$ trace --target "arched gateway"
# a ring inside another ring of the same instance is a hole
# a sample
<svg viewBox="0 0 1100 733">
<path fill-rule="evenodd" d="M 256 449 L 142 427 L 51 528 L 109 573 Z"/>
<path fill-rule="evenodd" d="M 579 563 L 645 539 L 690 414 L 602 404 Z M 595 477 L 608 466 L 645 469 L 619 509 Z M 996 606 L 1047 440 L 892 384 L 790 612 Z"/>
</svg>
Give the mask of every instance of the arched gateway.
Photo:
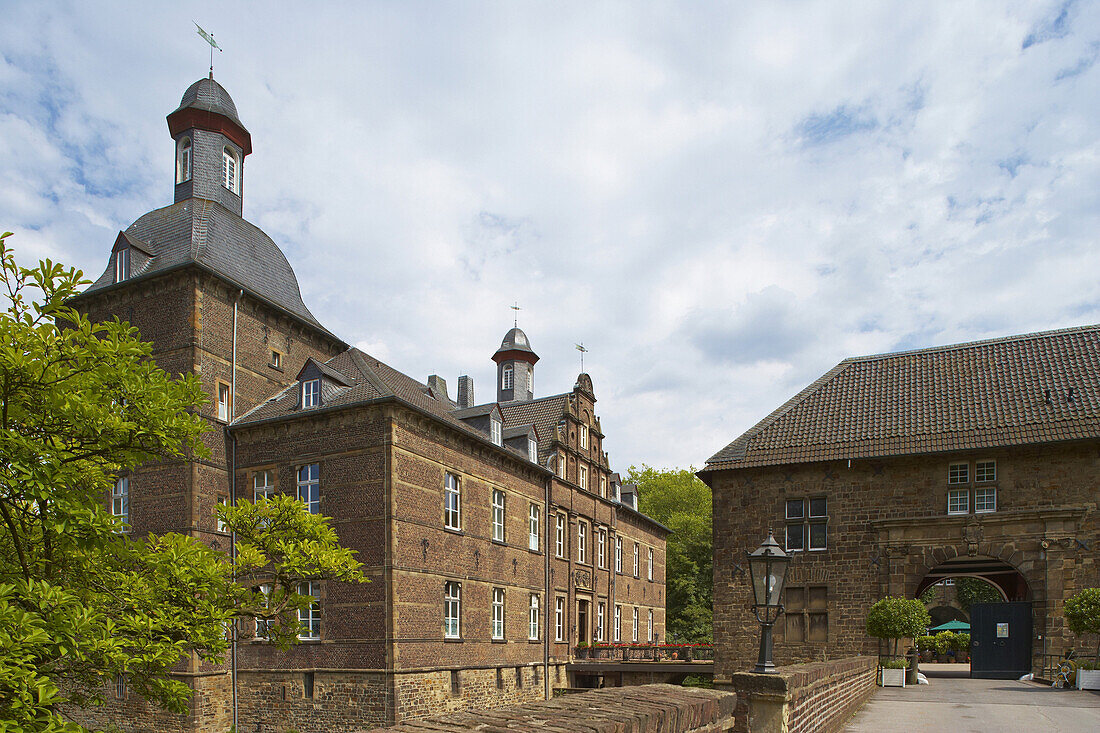
<svg viewBox="0 0 1100 733">
<path fill-rule="evenodd" d="M 974 623 L 990 632 L 993 647 L 1015 646 L 1016 662 L 992 661 L 999 673 L 1040 668 L 1043 654 L 1059 654 L 1078 643 L 1062 621 L 1063 602 L 1082 588 L 1100 585 L 1097 477 L 1100 473 L 1100 325 L 960 345 L 845 360 L 711 458 L 699 475 L 714 490 L 714 499 L 716 680 L 752 665 L 759 629 L 748 607 L 752 596 L 742 569 L 744 554 L 762 541 L 770 526 L 793 555 L 782 617 L 775 630 L 776 664 L 877 652 L 877 642 L 866 635 L 865 620 L 870 605 L 886 595 L 913 597 L 946 577 L 982 577 L 1000 589 L 1003 601 L 981 611 Z"/>
</svg>

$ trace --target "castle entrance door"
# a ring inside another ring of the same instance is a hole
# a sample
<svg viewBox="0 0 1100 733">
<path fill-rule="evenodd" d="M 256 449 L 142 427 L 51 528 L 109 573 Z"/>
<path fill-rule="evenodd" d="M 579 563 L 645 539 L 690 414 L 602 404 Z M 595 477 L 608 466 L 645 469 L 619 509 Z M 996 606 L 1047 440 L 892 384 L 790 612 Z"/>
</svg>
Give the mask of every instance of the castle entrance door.
<svg viewBox="0 0 1100 733">
<path fill-rule="evenodd" d="M 1031 602 L 1012 602 L 1008 603 L 978 603 L 971 606 L 971 677 L 990 679 L 1015 679 L 1031 671 L 1032 607 Z"/>
<path fill-rule="evenodd" d="M 590 643 L 589 627 L 590 601 L 583 599 L 578 599 L 577 604 L 577 645 L 586 645 Z"/>
</svg>

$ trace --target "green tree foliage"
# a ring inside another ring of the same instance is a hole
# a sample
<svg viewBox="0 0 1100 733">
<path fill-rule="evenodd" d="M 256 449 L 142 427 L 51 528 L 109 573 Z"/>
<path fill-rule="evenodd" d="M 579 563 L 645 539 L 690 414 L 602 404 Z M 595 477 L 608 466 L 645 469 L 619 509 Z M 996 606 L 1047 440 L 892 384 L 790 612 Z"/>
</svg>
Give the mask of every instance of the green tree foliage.
<svg viewBox="0 0 1100 733">
<path fill-rule="evenodd" d="M 639 486 L 640 510 L 673 530 L 666 547 L 666 626 L 669 640 L 703 642 L 712 640 L 712 509 L 710 488 L 695 476 L 693 468 L 685 469 L 660 470 L 644 465 L 640 468 L 631 466 L 626 480 Z"/>
<path fill-rule="evenodd" d="M 972 605 L 976 603 L 1000 603 L 1003 599 L 999 591 L 990 583 L 979 578 L 967 577 L 956 578 L 955 584 L 957 599 L 960 606 L 968 613 Z"/>
<path fill-rule="evenodd" d="M 324 518 L 310 514 L 291 498 L 225 508 L 222 514 L 229 527 L 241 533 L 240 554 L 234 559 L 182 534 L 131 538 L 121 520 L 108 511 L 108 496 L 116 478 L 151 462 L 205 454 L 199 437 L 205 428 L 194 409 L 206 399 L 194 375 L 172 378 L 153 364 L 150 344 L 140 341 L 134 328 L 117 320 L 95 324 L 65 304 L 86 282 L 80 272 L 45 260 L 32 270 L 18 266 L 3 234 L 0 238 L 0 261 L 7 308 L 0 315 L 0 731 L 81 731 L 58 712 L 62 705 L 88 706 L 99 702 L 105 684 L 125 673 L 131 690 L 172 711 L 185 712 L 190 690 L 165 673 L 191 653 L 205 660 L 222 660 L 228 646 L 226 627 L 236 618 L 253 615 L 274 619 L 276 643 L 290 644 L 296 611 L 310 601 L 294 592 L 298 579 L 364 580 L 352 552 L 340 546 Z M 278 591 L 265 598 L 254 587 L 261 578 L 274 580 Z"/>
<path fill-rule="evenodd" d="M 916 638 L 924 633 L 931 621 L 930 617 L 921 600 L 896 597 L 887 597 L 876 602 L 867 614 L 866 625 L 867 633 L 873 637 L 893 640 L 893 655 L 897 653 L 897 641 L 902 638 Z"/>
<path fill-rule="evenodd" d="M 1063 610 L 1067 625 L 1074 634 L 1078 636 L 1090 633 L 1100 634 L 1100 588 L 1086 588 L 1074 595 L 1065 602 Z M 1100 640 L 1098 640 L 1097 655 L 1100 656 Z"/>
</svg>

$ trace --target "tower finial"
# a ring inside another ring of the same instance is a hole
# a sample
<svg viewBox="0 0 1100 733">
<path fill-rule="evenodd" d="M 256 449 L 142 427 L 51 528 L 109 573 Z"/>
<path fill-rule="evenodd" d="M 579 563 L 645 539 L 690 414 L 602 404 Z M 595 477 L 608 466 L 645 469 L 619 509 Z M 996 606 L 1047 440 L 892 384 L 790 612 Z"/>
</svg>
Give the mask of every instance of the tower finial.
<svg viewBox="0 0 1100 733">
<path fill-rule="evenodd" d="M 208 33 L 193 21 L 198 33 L 210 46 L 210 56 L 209 79 L 213 80 L 213 50 L 216 49 L 220 52 L 224 52 L 216 42 L 212 34 Z"/>
<path fill-rule="evenodd" d="M 518 327 L 518 311 L 523 310 L 518 304 L 518 300 L 512 305 L 508 307 L 515 311 L 514 316 L 514 327 Z"/>
</svg>

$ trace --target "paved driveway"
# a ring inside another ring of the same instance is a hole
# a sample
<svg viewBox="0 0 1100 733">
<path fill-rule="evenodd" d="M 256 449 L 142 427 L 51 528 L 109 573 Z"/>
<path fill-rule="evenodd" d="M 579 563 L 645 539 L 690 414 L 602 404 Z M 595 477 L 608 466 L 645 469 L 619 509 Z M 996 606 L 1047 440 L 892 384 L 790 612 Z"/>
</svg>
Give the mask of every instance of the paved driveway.
<svg viewBox="0 0 1100 733">
<path fill-rule="evenodd" d="M 853 718 L 845 730 L 851 733 L 880 733 L 891 729 L 909 733 L 949 731 L 953 733 L 1002 731 L 1100 731 L 1100 692 L 1055 689 L 1037 683 L 1008 680 L 986 680 L 957 676 L 936 676 L 944 674 L 935 666 L 960 668 L 964 665 L 922 665 L 920 669 L 928 675 L 930 684 L 903 688 L 879 688 L 868 702 Z"/>
</svg>

